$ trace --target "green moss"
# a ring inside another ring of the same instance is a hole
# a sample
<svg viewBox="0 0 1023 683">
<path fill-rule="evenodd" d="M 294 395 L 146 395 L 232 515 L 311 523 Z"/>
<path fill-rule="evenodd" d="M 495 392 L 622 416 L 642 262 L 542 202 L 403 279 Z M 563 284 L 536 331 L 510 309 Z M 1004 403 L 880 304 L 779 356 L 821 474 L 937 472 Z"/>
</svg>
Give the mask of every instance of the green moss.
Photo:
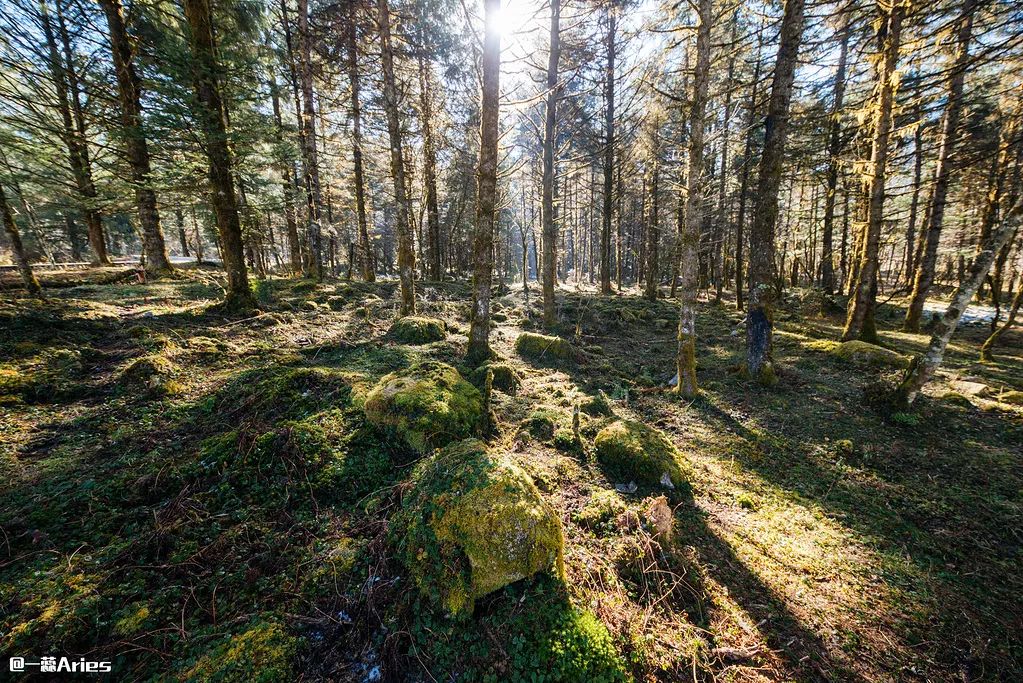
<svg viewBox="0 0 1023 683">
<path fill-rule="evenodd" d="M 522 428 L 533 437 L 542 441 L 550 440 L 555 434 L 561 415 L 556 411 L 544 408 L 540 408 L 532 412 L 522 424 Z"/>
<path fill-rule="evenodd" d="M 179 390 L 178 386 L 172 379 L 175 369 L 174 364 L 164 356 L 157 354 L 151 354 L 137 359 L 128 365 L 121 374 L 120 383 L 123 388 L 133 391 L 142 391 L 151 396 L 169 395 Z"/>
<path fill-rule="evenodd" d="M 219 356 L 225 354 L 234 352 L 236 350 L 234 346 L 228 342 L 210 337 L 206 336 L 196 336 L 188 339 L 186 343 L 188 349 L 195 353 L 206 356 Z"/>
<path fill-rule="evenodd" d="M 515 395 L 521 385 L 521 380 L 516 369 L 510 365 L 505 363 L 488 363 L 474 370 L 472 376 L 474 383 L 478 386 L 483 386 L 488 368 L 493 371 L 493 377 L 492 384 L 493 388 L 497 389 L 509 395 Z"/>
<path fill-rule="evenodd" d="M 223 641 L 184 672 L 181 678 L 187 681 L 205 681 L 223 683 L 267 683 L 294 679 L 292 663 L 299 641 L 288 633 L 281 625 L 275 622 L 258 620 L 249 624 L 247 629 Z"/>
<path fill-rule="evenodd" d="M 613 410 L 605 394 L 600 390 L 596 395 L 588 397 L 579 403 L 581 412 L 594 417 L 610 417 L 614 415 Z"/>
<path fill-rule="evenodd" d="M 445 340 L 446 335 L 446 323 L 442 320 L 434 318 L 415 316 L 408 316 L 397 319 L 388 332 L 388 337 L 406 344 L 419 345 Z"/>
<path fill-rule="evenodd" d="M 682 456 L 672 443 L 658 430 L 633 420 L 619 420 L 601 430 L 593 441 L 597 459 L 613 482 L 625 482 L 634 481 L 638 484 L 651 487 L 660 486 L 662 477 L 666 472 L 674 488 L 688 488 L 689 474 L 683 471 Z"/>
<path fill-rule="evenodd" d="M 315 301 L 310 299 L 304 301 L 299 305 L 299 309 L 303 311 L 310 312 L 315 312 L 319 310 L 319 304 Z"/>
<path fill-rule="evenodd" d="M 1008 391 L 998 395 L 998 401 L 1012 405 L 1023 405 L 1023 391 Z"/>
<path fill-rule="evenodd" d="M 326 305 L 333 311 L 341 311 L 345 307 L 346 301 L 344 297 L 340 296 L 329 296 L 326 301 Z"/>
<path fill-rule="evenodd" d="M 615 491 L 602 489 L 593 493 L 582 509 L 573 515 L 573 521 L 582 526 L 591 529 L 605 528 L 626 510 L 626 505 Z"/>
<path fill-rule="evenodd" d="M 559 360 L 572 360 L 575 356 L 575 350 L 569 342 L 559 337 L 543 335 L 534 333 L 524 332 L 517 337 L 515 344 L 515 349 L 518 354 L 524 357 L 536 360 L 554 361 Z"/>
<path fill-rule="evenodd" d="M 476 433 L 483 415 L 484 408 L 481 394 L 473 385 L 463 379 L 455 368 L 440 362 L 426 361 L 387 375 L 380 380 L 368 394 L 365 401 L 366 418 L 375 426 L 391 431 L 415 452 L 422 453 Z"/>
<path fill-rule="evenodd" d="M 879 367 L 906 368 L 909 363 L 909 358 L 889 349 L 857 340 L 853 340 L 838 344 L 829 351 L 836 357 L 845 361 Z"/>
<path fill-rule="evenodd" d="M 481 442 L 470 439 L 444 448 L 416 468 L 412 479 L 413 485 L 392 525 L 392 537 L 396 539 L 400 556 L 422 594 L 444 607 L 452 615 L 471 613 L 476 599 L 510 584 L 553 567 L 559 576 L 563 575 L 563 538 L 559 516 L 541 496 L 529 475 L 505 456 L 489 453 Z"/>
</svg>

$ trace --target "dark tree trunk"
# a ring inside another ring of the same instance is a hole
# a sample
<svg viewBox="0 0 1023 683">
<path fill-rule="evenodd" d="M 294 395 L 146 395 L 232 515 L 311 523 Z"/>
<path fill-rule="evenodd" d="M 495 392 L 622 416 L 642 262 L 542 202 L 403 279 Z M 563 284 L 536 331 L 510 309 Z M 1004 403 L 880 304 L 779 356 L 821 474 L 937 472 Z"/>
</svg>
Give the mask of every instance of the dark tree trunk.
<svg viewBox="0 0 1023 683">
<path fill-rule="evenodd" d="M 894 98 L 896 85 L 895 74 L 897 67 L 905 5 L 900 1 L 893 4 L 878 34 L 880 56 L 876 66 L 877 101 L 874 105 L 875 113 L 871 154 L 871 173 L 868 200 L 868 215 L 860 243 L 858 276 L 850 294 L 850 301 L 847 319 L 842 339 L 849 340 L 858 338 L 875 344 L 877 340 L 873 318 L 879 266 L 879 249 L 884 216 L 885 190 Z"/>
<path fill-rule="evenodd" d="M 602 220 L 600 242 L 600 283 L 601 293 L 606 295 L 611 293 L 611 238 L 614 205 L 613 196 L 613 187 L 615 132 L 615 75 L 617 51 L 616 39 L 617 17 L 617 8 L 614 0 L 608 0 L 606 15 L 608 24 L 606 36 L 605 114 L 603 173 L 603 193 Z"/>
<path fill-rule="evenodd" d="M 776 382 L 772 359 L 773 327 L 773 312 L 775 295 L 775 229 L 778 213 L 778 198 L 794 76 L 804 24 L 804 0 L 786 0 L 780 32 L 780 40 L 765 126 L 764 141 L 750 232 L 750 286 L 746 329 L 747 347 L 746 368 L 751 378 L 768 385 Z"/>
<path fill-rule="evenodd" d="M 415 262 L 412 234 L 411 211 L 403 157 L 403 143 L 399 117 L 399 103 L 394 71 L 389 5 L 387 0 L 377 0 L 378 17 L 383 71 L 383 100 L 389 136 L 391 171 L 397 208 L 398 264 L 401 292 L 400 315 L 413 315 L 416 309 L 414 276 Z"/>
<path fill-rule="evenodd" d="M 254 308 L 255 302 L 249 284 L 245 265 L 242 235 L 232 172 L 232 162 L 228 139 L 224 107 L 218 83 L 219 65 L 216 59 L 216 47 L 213 34 L 210 0 L 184 0 L 185 15 L 189 28 L 189 37 L 193 61 L 193 79 L 199 106 L 198 116 L 205 138 L 211 188 L 211 199 L 220 236 L 222 259 L 227 275 L 228 284 L 225 309 L 238 311 Z"/>
</svg>

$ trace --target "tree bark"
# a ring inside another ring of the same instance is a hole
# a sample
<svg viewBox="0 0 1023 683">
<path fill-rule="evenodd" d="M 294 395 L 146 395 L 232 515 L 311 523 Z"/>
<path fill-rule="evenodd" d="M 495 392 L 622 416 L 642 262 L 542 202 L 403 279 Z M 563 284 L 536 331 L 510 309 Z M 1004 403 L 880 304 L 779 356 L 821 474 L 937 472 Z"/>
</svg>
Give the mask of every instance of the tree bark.
<svg viewBox="0 0 1023 683">
<path fill-rule="evenodd" d="M 892 110 L 897 80 L 896 74 L 905 6 L 901 0 L 896 0 L 879 30 L 880 57 L 877 63 L 876 80 L 877 96 L 873 126 L 868 214 L 860 247 L 858 277 L 852 290 L 846 324 L 842 337 L 843 341 L 858 338 L 871 343 L 877 342 L 873 319 L 879 264 L 878 253 L 884 216 L 885 188 L 887 177 L 887 163 L 892 122 Z"/>
<path fill-rule="evenodd" d="M 660 150 L 658 139 L 659 117 L 655 117 L 652 123 L 651 137 L 652 141 L 650 163 L 652 167 L 650 174 L 650 181 L 648 186 L 650 209 L 647 222 L 646 239 L 646 278 L 644 296 L 651 301 L 656 301 L 660 282 L 659 274 L 658 248 L 660 235 L 659 226 Z"/>
<path fill-rule="evenodd" d="M 30 296 L 37 297 L 42 296 L 42 290 L 31 268 L 11 209 L 8 203 L 3 187 L 0 185 L 0 207 L 5 231 L 11 244 L 14 260 L 26 290 Z"/>
<path fill-rule="evenodd" d="M 81 114 L 80 95 L 73 62 L 65 64 L 58 52 L 47 8 L 47 0 L 40 0 L 40 14 L 49 55 L 51 74 L 63 125 L 63 136 L 68 152 L 69 165 L 75 180 L 76 190 L 81 199 L 81 210 L 87 226 L 89 243 L 93 251 L 93 264 L 102 266 L 111 264 L 107 251 L 101 216 L 96 204 L 97 194 L 91 172 L 91 164 L 85 128 L 84 118 Z M 70 45 L 65 45 L 65 59 L 70 59 Z M 73 121 L 72 116 L 73 110 L 76 115 Z"/>
<path fill-rule="evenodd" d="M 751 378 L 768 385 L 776 383 L 772 359 L 773 327 L 773 313 L 775 294 L 775 229 L 778 213 L 778 198 L 794 76 L 804 25 L 804 0 L 786 0 L 780 32 L 780 41 L 765 124 L 764 145 L 760 163 L 758 181 L 750 233 L 750 284 L 746 331 L 747 351 L 746 370 Z"/>
<path fill-rule="evenodd" d="M 312 56 L 312 38 L 310 33 L 308 0 L 298 0 L 297 10 L 298 14 L 299 68 L 298 66 L 302 105 L 303 153 L 307 207 L 308 229 L 311 263 L 311 268 L 307 275 L 315 276 L 317 280 L 323 280 L 323 263 L 321 215 L 322 200 L 317 153 L 315 104 L 314 99 Z"/>
<path fill-rule="evenodd" d="M 958 29 L 957 42 L 957 52 L 950 76 L 948 93 L 937 163 L 935 168 L 932 194 L 925 221 L 926 228 L 923 252 L 916 269 L 913 291 L 903 327 L 904 331 L 919 332 L 923 309 L 927 294 L 934 279 L 938 247 L 942 229 L 951 169 L 952 154 L 958 140 L 958 126 L 962 108 L 962 95 L 966 70 L 969 64 L 969 46 L 972 36 L 973 15 L 977 5 L 977 0 L 964 0 L 961 22 Z"/>
<path fill-rule="evenodd" d="M 211 187 L 211 199 L 220 236 L 222 259 L 227 274 L 228 286 L 224 307 L 235 312 L 255 308 L 255 302 L 248 280 L 244 257 L 243 243 L 232 171 L 232 160 L 228 140 L 225 112 L 218 81 L 219 67 L 216 58 L 216 47 L 213 34 L 210 0 L 183 0 L 193 60 L 193 80 L 199 105 L 198 116 L 205 137 Z"/>
<path fill-rule="evenodd" d="M 151 163 L 142 114 L 141 99 L 141 82 L 132 63 L 133 50 L 125 25 L 123 11 L 120 0 L 100 0 L 108 24 L 113 63 L 117 81 L 122 131 L 135 192 L 136 205 L 141 228 L 146 273 L 155 275 L 166 274 L 174 271 L 167 255 L 151 174 Z"/>
<path fill-rule="evenodd" d="M 713 16 L 713 0 L 699 0 L 696 45 L 696 61 L 693 77 L 693 87 L 689 118 L 689 147 L 686 202 L 684 228 L 680 238 L 681 290 L 680 316 L 677 337 L 677 392 L 687 398 L 695 397 L 699 392 L 696 371 L 696 305 L 699 291 L 698 272 L 698 255 L 700 232 L 703 219 L 703 193 L 705 113 L 708 96 L 710 68 L 710 45 Z"/>
<path fill-rule="evenodd" d="M 414 282 L 415 261 L 412 236 L 411 211 L 403 157 L 403 142 L 398 110 L 399 106 L 397 89 L 395 81 L 389 7 L 388 0 L 377 0 L 378 17 L 383 73 L 383 102 L 387 120 L 390 148 L 390 165 L 397 211 L 396 216 L 398 239 L 398 264 L 401 294 L 400 315 L 414 315 L 416 308 Z"/>
<path fill-rule="evenodd" d="M 421 45 L 418 56 L 418 67 L 420 87 L 420 106 L 422 114 L 423 160 L 424 165 L 425 201 L 428 240 L 429 274 L 432 280 L 437 281 L 441 280 L 441 262 L 440 227 L 436 170 L 436 148 L 433 127 L 433 101 L 431 89 L 432 85 L 428 64 L 424 56 L 425 45 Z"/>
<path fill-rule="evenodd" d="M 482 62 L 482 86 L 481 123 L 476 226 L 474 245 L 473 303 L 468 341 L 467 359 L 473 363 L 480 363 L 489 359 L 492 354 L 489 344 L 490 314 L 490 290 L 492 282 L 495 222 L 499 132 L 500 56 L 500 33 L 495 21 L 501 6 L 501 0 L 485 0 L 485 35 Z"/>
<path fill-rule="evenodd" d="M 371 282 L 375 280 L 375 271 L 373 266 L 372 251 L 367 223 L 362 143 L 362 129 L 360 91 L 360 76 L 358 64 L 357 27 L 354 2 L 350 7 L 349 25 L 346 37 L 347 47 L 347 64 L 351 90 L 352 126 L 352 153 L 353 157 L 355 192 L 361 274 L 363 281 Z"/>
<path fill-rule="evenodd" d="M 967 277 L 960 283 L 932 336 L 926 352 L 915 361 L 908 374 L 896 390 L 895 397 L 897 404 L 905 406 L 912 405 L 923 387 L 933 376 L 943 360 L 944 353 L 961 317 L 990 268 L 997 254 L 1008 241 L 1016 229 L 1015 223 L 1023 213 L 1023 203 L 1018 202 L 983 244 L 970 267 Z"/>
<path fill-rule="evenodd" d="M 602 220 L 600 242 L 600 286 L 602 295 L 611 294 L 611 237 L 614 207 L 613 192 L 615 129 L 615 75 L 617 51 L 617 9 L 615 0 L 607 0 L 606 17 L 608 24 L 605 38 L 606 54 L 605 89 L 604 97 L 605 103 L 604 157 L 603 162 L 603 193 Z"/>
<path fill-rule="evenodd" d="M 980 360 L 983 362 L 993 362 L 993 351 L 1001 336 L 1015 324 L 1016 318 L 1023 303 L 1023 282 L 1021 282 L 1019 289 L 1016 293 L 1011 304 L 1007 317 L 1003 324 L 995 329 L 985 341 L 980 352 Z"/>
<path fill-rule="evenodd" d="M 560 18 L 561 0 L 551 0 L 550 40 L 546 80 L 547 94 L 546 98 L 543 149 L 542 206 L 543 267 L 542 286 L 544 323 L 548 327 L 555 325 L 555 289 L 557 265 L 557 244 L 559 232 L 554 211 L 555 156 L 557 117 L 557 104 L 560 91 L 558 76 L 560 53 Z"/>
<path fill-rule="evenodd" d="M 842 151 L 842 133 L 841 116 L 845 90 L 846 68 L 850 35 L 850 18 L 847 12 L 840 30 L 841 38 L 838 63 L 833 92 L 833 99 L 829 129 L 829 155 L 822 234 L 821 286 L 828 295 L 834 294 L 835 278 L 833 253 L 834 217 L 837 192 L 840 155 Z"/>
</svg>

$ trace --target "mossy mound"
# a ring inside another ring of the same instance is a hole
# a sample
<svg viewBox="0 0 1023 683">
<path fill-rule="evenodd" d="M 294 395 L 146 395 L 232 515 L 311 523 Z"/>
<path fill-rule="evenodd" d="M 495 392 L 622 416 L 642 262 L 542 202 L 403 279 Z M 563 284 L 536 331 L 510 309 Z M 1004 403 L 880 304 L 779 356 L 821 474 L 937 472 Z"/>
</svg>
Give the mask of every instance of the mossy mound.
<svg viewBox="0 0 1023 683">
<path fill-rule="evenodd" d="M 605 394 L 600 390 L 596 395 L 588 397 L 580 402 L 580 410 L 587 415 L 594 417 L 610 417 L 614 415 L 613 410 Z"/>
<path fill-rule="evenodd" d="M 515 395 L 521 385 L 521 379 L 518 372 L 511 365 L 502 363 L 488 363 L 475 370 L 473 374 L 473 380 L 478 386 L 482 386 L 485 382 L 487 370 L 491 370 L 493 374 L 492 387 L 501 391 L 509 395 Z"/>
<path fill-rule="evenodd" d="M 524 357 L 536 360 L 546 360 L 550 361 L 559 360 L 572 360 L 575 356 L 575 350 L 569 342 L 559 337 L 526 332 L 518 336 L 515 343 L 515 349 L 518 354 Z"/>
<path fill-rule="evenodd" d="M 368 421 L 376 427 L 391 430 L 412 449 L 421 454 L 469 436 L 476 432 L 484 412 L 482 396 L 474 386 L 463 379 L 455 368 L 440 362 L 426 361 L 392 373 L 382 378 L 366 396 L 365 411 Z"/>
<path fill-rule="evenodd" d="M 177 386 L 172 378 L 175 368 L 173 363 L 164 356 L 157 354 L 151 354 L 137 359 L 128 365 L 121 374 L 120 383 L 122 387 L 132 390 L 141 390 L 150 395 L 158 396 L 171 394 L 177 392 Z"/>
<path fill-rule="evenodd" d="M 594 445 L 597 459 L 609 477 L 616 483 L 634 482 L 644 486 L 653 487 L 662 485 L 662 478 L 666 475 L 675 489 L 688 489 L 688 476 L 683 472 L 682 457 L 676 447 L 658 430 L 636 421 L 628 420 L 619 420 L 602 429 L 595 438 Z"/>
<path fill-rule="evenodd" d="M 445 340 L 447 330 L 445 322 L 440 319 L 416 316 L 406 316 L 395 321 L 388 333 L 389 338 L 406 344 L 419 345 Z"/>
<path fill-rule="evenodd" d="M 1023 406 L 1023 391 L 1007 391 L 998 396 L 998 401 L 1004 403 L 1012 405 L 1019 405 Z"/>
<path fill-rule="evenodd" d="M 857 340 L 852 340 L 838 344 L 829 351 L 834 355 L 845 361 L 879 367 L 905 368 L 909 365 L 910 359 L 895 351 L 880 346 Z"/>
<path fill-rule="evenodd" d="M 489 453 L 482 442 L 470 439 L 446 447 L 418 466 L 413 473 L 411 490 L 404 500 L 402 509 L 392 523 L 391 532 L 397 542 L 401 558 L 421 592 L 453 615 L 471 613 L 475 600 L 515 582 L 554 567 L 559 576 L 563 575 L 563 535 L 558 514 L 542 497 L 529 475 L 505 456 Z"/>
<path fill-rule="evenodd" d="M 196 336 L 188 339 L 186 343 L 187 348 L 194 353 L 205 356 L 218 356 L 235 352 L 236 348 L 228 342 L 210 337 L 206 336 Z"/>
<path fill-rule="evenodd" d="M 581 510 L 573 515 L 573 521 L 582 526 L 591 529 L 609 528 L 618 516 L 625 512 L 627 508 L 619 495 L 614 490 L 598 490 L 592 494 Z"/>
<path fill-rule="evenodd" d="M 326 301 L 326 305 L 333 311 L 342 311 L 346 303 L 346 299 L 341 296 L 329 296 Z"/>
</svg>

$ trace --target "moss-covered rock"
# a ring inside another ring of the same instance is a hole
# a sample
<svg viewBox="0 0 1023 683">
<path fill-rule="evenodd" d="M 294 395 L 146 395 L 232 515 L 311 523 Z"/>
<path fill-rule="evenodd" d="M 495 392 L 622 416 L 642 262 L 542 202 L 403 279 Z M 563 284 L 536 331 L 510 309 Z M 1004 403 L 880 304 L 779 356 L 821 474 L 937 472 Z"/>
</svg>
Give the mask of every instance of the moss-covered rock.
<svg viewBox="0 0 1023 683">
<path fill-rule="evenodd" d="M 658 430 L 636 421 L 628 420 L 618 420 L 601 430 L 595 438 L 594 445 L 597 459 L 611 479 L 616 482 L 634 481 L 638 484 L 650 487 L 661 486 L 665 478 L 675 488 L 687 489 L 689 476 L 684 470 L 682 456 L 674 445 Z"/>
<path fill-rule="evenodd" d="M 551 568 L 563 576 L 563 535 L 558 514 L 542 497 L 529 475 L 505 456 L 488 452 L 482 442 L 470 439 L 446 447 L 418 466 L 413 474 L 412 487 L 392 525 L 392 537 L 397 541 L 400 556 L 422 594 L 442 605 L 451 615 L 471 613 L 475 600 L 510 584 Z"/>
<path fill-rule="evenodd" d="M 340 311 L 344 308 L 346 301 L 344 297 L 334 295 L 336 296 L 329 296 L 326 301 L 326 305 L 333 311 Z"/>
<path fill-rule="evenodd" d="M 521 379 L 517 370 L 509 364 L 501 363 L 488 363 L 476 369 L 473 374 L 474 383 L 481 387 L 485 381 L 487 370 L 493 371 L 493 376 L 492 387 L 510 395 L 515 395 L 518 389 L 521 385 Z"/>
<path fill-rule="evenodd" d="M 408 316 L 397 319 L 388 332 L 388 337 L 406 344 L 418 345 L 445 340 L 447 330 L 445 322 L 440 319 L 417 316 Z"/>
<path fill-rule="evenodd" d="M 137 359 L 128 365 L 121 374 L 120 381 L 122 387 L 133 390 L 141 390 L 148 394 L 157 396 L 175 393 L 178 389 L 177 385 L 172 378 L 175 369 L 173 363 L 164 356 L 157 354 L 151 354 Z"/>
<path fill-rule="evenodd" d="M 903 368 L 908 366 L 911 359 L 895 351 L 880 346 L 857 340 L 853 340 L 840 343 L 830 349 L 830 353 L 844 361 L 879 367 Z"/>
<path fill-rule="evenodd" d="M 614 415 L 613 410 L 606 396 L 601 390 L 596 395 L 585 398 L 580 403 L 580 410 L 586 414 L 595 417 L 609 417 Z"/>
<path fill-rule="evenodd" d="M 575 350 L 569 342 L 559 337 L 526 332 L 518 336 L 515 343 L 515 349 L 518 354 L 524 357 L 536 360 L 545 360 L 549 361 L 562 360 L 572 360 L 575 356 Z"/>
<path fill-rule="evenodd" d="M 463 379 L 455 368 L 440 362 L 426 361 L 387 375 L 380 380 L 368 394 L 365 401 L 365 412 L 370 423 L 380 428 L 391 430 L 411 448 L 418 453 L 426 453 L 430 450 L 467 437 L 476 432 L 484 411 L 482 395 L 473 385 Z"/>
<path fill-rule="evenodd" d="M 308 312 L 315 312 L 319 310 L 319 305 L 316 301 L 309 299 L 301 302 L 300 306 L 300 310 Z"/>
</svg>

